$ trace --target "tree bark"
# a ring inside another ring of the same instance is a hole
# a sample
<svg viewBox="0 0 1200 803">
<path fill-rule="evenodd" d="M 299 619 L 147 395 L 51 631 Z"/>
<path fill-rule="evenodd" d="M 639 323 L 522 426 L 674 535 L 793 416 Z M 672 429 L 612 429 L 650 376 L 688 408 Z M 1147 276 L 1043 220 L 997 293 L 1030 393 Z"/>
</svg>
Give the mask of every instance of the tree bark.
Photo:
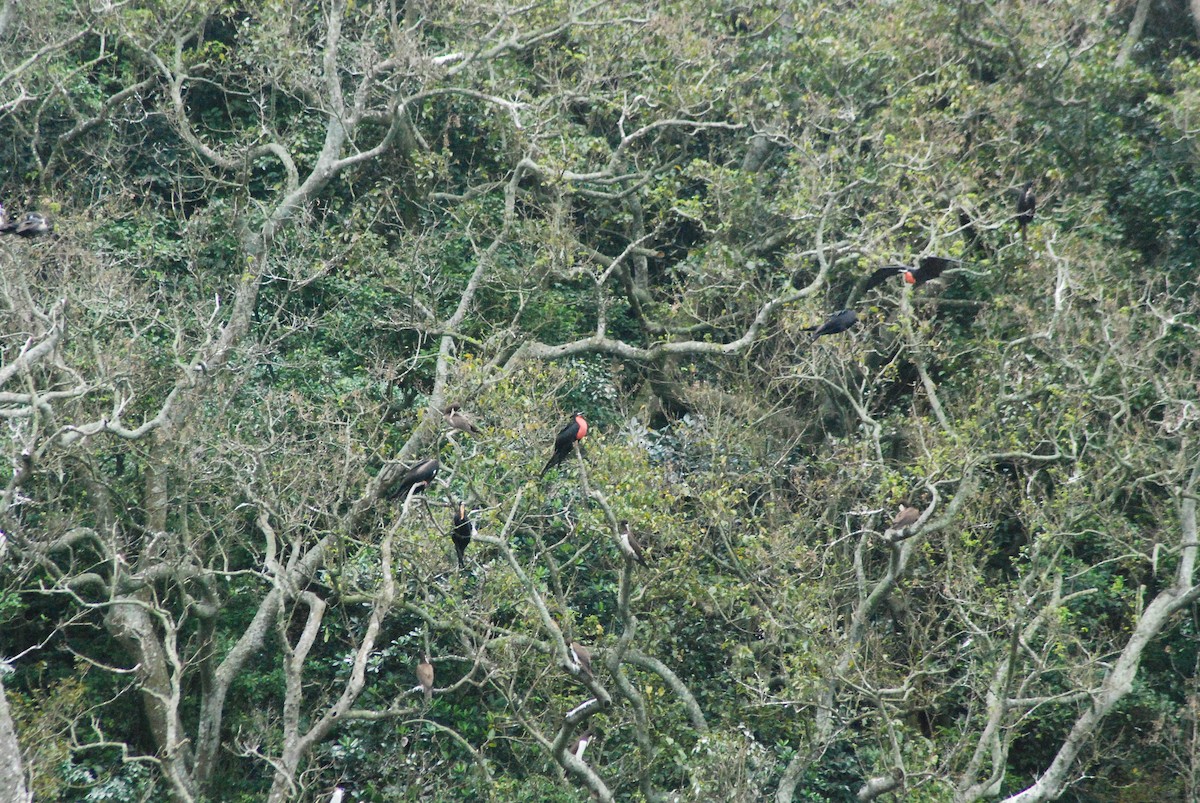
<svg viewBox="0 0 1200 803">
<path fill-rule="evenodd" d="M 7 704 L 2 679 L 0 679 L 0 799 L 17 803 L 28 803 L 32 798 L 26 786 L 20 747 Z"/>
<path fill-rule="evenodd" d="M 1023 791 L 1006 799 L 1005 803 L 1038 803 L 1059 798 L 1072 780 L 1071 768 L 1079 754 L 1089 741 L 1107 714 L 1117 706 L 1132 689 L 1144 650 L 1164 629 L 1173 615 L 1200 596 L 1200 586 L 1193 583 L 1197 554 L 1200 544 L 1197 539 L 1196 498 L 1191 495 L 1200 472 L 1200 464 L 1196 465 L 1187 491 L 1189 495 L 1181 504 L 1181 557 L 1174 584 L 1157 595 L 1147 606 L 1111 671 L 1106 675 L 1092 698 L 1091 705 L 1083 711 L 1064 740 L 1050 766 L 1037 782 Z"/>
<path fill-rule="evenodd" d="M 1126 36 L 1115 63 L 1119 67 L 1125 66 L 1128 62 L 1134 49 L 1141 38 L 1150 7 L 1150 0 L 1138 0 L 1138 4 Z M 1199 0 L 1191 0 L 1191 6 L 1193 10 L 1193 16 Z"/>
</svg>

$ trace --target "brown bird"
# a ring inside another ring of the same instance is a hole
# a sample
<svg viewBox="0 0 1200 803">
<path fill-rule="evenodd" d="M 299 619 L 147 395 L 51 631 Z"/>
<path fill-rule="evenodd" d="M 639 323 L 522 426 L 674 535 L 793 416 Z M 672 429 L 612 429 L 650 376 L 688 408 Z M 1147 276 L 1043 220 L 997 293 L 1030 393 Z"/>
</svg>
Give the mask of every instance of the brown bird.
<svg viewBox="0 0 1200 803">
<path fill-rule="evenodd" d="M 21 237 L 30 238 L 50 233 L 53 229 L 53 226 L 45 216 L 37 212 L 28 212 L 16 225 L 14 233 Z"/>
<path fill-rule="evenodd" d="M 416 666 L 416 676 L 424 693 L 425 703 L 427 706 L 431 703 L 434 680 L 434 669 L 431 663 L 428 654 L 426 654 L 423 661 Z"/>
<path fill-rule="evenodd" d="M 586 647 L 574 641 L 570 643 L 570 650 L 572 658 L 579 667 L 582 674 L 589 679 L 593 678 L 590 652 Z"/>
<path fill-rule="evenodd" d="M 447 408 L 444 413 L 444 419 L 451 428 L 462 431 L 469 434 L 480 434 L 480 431 L 465 414 L 461 412 L 461 406 L 457 404 L 453 404 Z"/>
<path fill-rule="evenodd" d="M 576 759 L 582 760 L 584 752 L 593 738 L 593 735 L 590 729 L 587 729 L 574 740 L 569 751 L 574 755 Z"/>
<path fill-rule="evenodd" d="M 628 559 L 634 560 L 642 566 L 647 567 L 647 563 L 644 556 L 644 550 L 642 546 L 631 529 L 628 521 L 620 521 L 622 550 Z"/>
<path fill-rule="evenodd" d="M 898 530 L 911 525 L 919 519 L 921 514 L 921 510 L 915 506 L 911 507 L 901 504 L 896 515 L 893 520 L 889 529 Z"/>
</svg>

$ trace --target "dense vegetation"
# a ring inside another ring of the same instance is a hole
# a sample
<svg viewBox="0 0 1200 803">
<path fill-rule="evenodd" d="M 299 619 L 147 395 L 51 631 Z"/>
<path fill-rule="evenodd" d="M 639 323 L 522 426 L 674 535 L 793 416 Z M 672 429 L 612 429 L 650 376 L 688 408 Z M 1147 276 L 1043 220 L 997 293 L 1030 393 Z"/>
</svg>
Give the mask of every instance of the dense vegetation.
<svg viewBox="0 0 1200 803">
<path fill-rule="evenodd" d="M 935 801 L 1194 800 L 1200 795 L 1199 352 L 1200 28 L 1184 0 L 1036 2 L 484 3 L 477 1 L 4 3 L 0 12 L 0 199 L 12 216 L 39 209 L 55 223 L 47 237 L 0 237 L 0 411 L 7 425 L 0 516 L 0 676 L 25 774 L 0 773 L 0 797 L 26 786 L 37 800 L 328 801 L 455 800 Z M 962 262 L 915 289 L 896 278 L 863 292 L 871 271 L 935 254 Z M 591 423 L 582 451 L 537 477 L 574 409 Z M 449 529 L 460 499 L 479 529 L 459 570 Z M 393 494 L 408 467 L 436 456 L 442 469 L 425 493 Z M 845 306 L 858 311 L 857 327 L 813 341 L 810 328 Z M 1017 227 L 1015 193 L 1032 180 L 1040 202 L 1032 225 Z M 474 436 L 447 428 L 441 411 L 457 401 L 482 429 Z M 627 520 L 648 551 L 646 569 L 627 558 L 618 523 Z M 436 674 L 428 705 L 413 671 L 427 654 Z M 917 523 L 889 528 L 900 503 L 921 509 Z M 591 650 L 590 677 L 571 654 L 572 641 Z M 14 747 L 0 704 L 0 760 Z M 580 759 L 571 744 L 585 730 L 595 737 Z"/>
</svg>

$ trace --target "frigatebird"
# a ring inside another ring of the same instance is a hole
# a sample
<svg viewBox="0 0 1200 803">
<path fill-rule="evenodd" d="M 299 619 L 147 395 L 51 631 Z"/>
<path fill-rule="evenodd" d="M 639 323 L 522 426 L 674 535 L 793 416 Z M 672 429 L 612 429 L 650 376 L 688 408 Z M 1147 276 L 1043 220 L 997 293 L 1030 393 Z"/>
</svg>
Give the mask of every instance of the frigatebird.
<svg viewBox="0 0 1200 803">
<path fill-rule="evenodd" d="M 431 703 L 434 680 L 434 669 L 430 661 L 428 654 L 426 654 L 423 661 L 416 666 L 416 675 L 424 694 L 426 707 Z"/>
<path fill-rule="evenodd" d="M 628 558 L 635 561 L 644 567 L 648 566 L 644 556 L 644 549 L 631 529 L 628 521 L 620 521 L 622 551 Z"/>
<path fill-rule="evenodd" d="M 574 740 L 569 749 L 569 752 L 574 755 L 576 759 L 582 760 L 586 749 L 593 737 L 592 731 L 588 728 Z"/>
<path fill-rule="evenodd" d="M 854 310 L 844 308 L 819 325 L 802 328 L 806 331 L 813 331 L 812 340 L 814 341 L 824 335 L 830 335 L 846 331 L 858 322 L 858 317 Z"/>
<path fill-rule="evenodd" d="M 425 490 L 433 480 L 441 465 L 435 457 L 420 462 L 403 475 L 388 493 L 388 497 L 407 496 L 411 488 L 414 493 Z"/>
<path fill-rule="evenodd" d="M 463 568 L 465 552 L 477 530 L 475 523 L 469 518 L 465 503 L 460 501 L 453 517 L 451 537 L 456 549 L 459 567 Z"/>
<path fill-rule="evenodd" d="M 28 212 L 12 229 L 12 224 L 8 224 L 9 230 L 21 237 L 30 238 L 47 234 L 53 230 L 53 226 L 45 216 L 37 212 Z"/>
<path fill-rule="evenodd" d="M 917 287 L 940 276 L 943 271 L 961 263 L 957 260 L 933 256 L 926 256 L 918 260 L 919 267 L 915 269 L 901 265 L 887 265 L 876 270 L 867 281 L 863 288 L 864 293 L 877 286 L 893 275 L 903 275 L 905 282 Z"/>
<path fill-rule="evenodd" d="M 1033 220 L 1036 212 L 1037 202 L 1036 194 L 1033 189 L 1034 182 L 1030 181 L 1018 192 L 1016 208 L 1016 217 L 1023 240 L 1025 239 L 1026 228 Z"/>
<path fill-rule="evenodd" d="M 581 412 L 574 412 L 572 416 L 572 421 L 565 426 L 558 434 L 555 440 L 553 455 L 543 469 L 540 476 L 544 476 L 547 471 L 563 462 L 570 453 L 574 444 L 582 440 L 588 434 L 588 424 Z"/>
<path fill-rule="evenodd" d="M 901 504 L 889 528 L 893 530 L 900 530 L 914 523 L 920 518 L 921 510 L 914 506 L 906 506 Z"/>
<path fill-rule="evenodd" d="M 462 431 L 469 434 L 479 434 L 480 431 L 465 414 L 461 412 L 461 405 L 453 404 L 446 409 L 444 413 L 444 419 L 451 428 Z"/>
<path fill-rule="evenodd" d="M 579 667 L 582 674 L 590 680 L 593 676 L 590 651 L 580 643 L 573 641 L 569 645 L 572 658 Z"/>
</svg>

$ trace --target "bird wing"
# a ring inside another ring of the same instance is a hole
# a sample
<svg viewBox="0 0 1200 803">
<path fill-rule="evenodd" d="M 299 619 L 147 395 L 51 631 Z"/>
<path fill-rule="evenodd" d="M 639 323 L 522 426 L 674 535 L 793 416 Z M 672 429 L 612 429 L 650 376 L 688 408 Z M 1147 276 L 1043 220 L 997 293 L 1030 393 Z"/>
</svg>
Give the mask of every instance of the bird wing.
<svg viewBox="0 0 1200 803">
<path fill-rule="evenodd" d="M 456 411 L 451 414 L 450 420 L 451 426 L 471 434 L 479 434 L 479 430 L 466 415 Z"/>
<path fill-rule="evenodd" d="M 958 260 L 932 256 L 926 256 L 919 259 L 919 265 L 920 281 L 926 281 L 937 278 L 945 270 L 962 263 Z"/>
<path fill-rule="evenodd" d="M 1031 217 L 1036 209 L 1036 195 L 1032 188 L 1032 185 L 1028 185 L 1018 194 L 1017 207 L 1018 214 L 1027 214 Z"/>
<path fill-rule="evenodd" d="M 908 270 L 908 267 L 897 265 L 889 265 L 875 270 L 868 279 L 863 288 L 863 294 L 882 283 L 891 276 L 901 274 Z"/>
<path fill-rule="evenodd" d="M 909 525 L 917 521 L 920 517 L 921 511 L 916 507 L 906 507 L 903 511 L 897 514 L 894 518 L 891 525 L 891 529 L 900 529 Z"/>
<path fill-rule="evenodd" d="M 407 472 L 396 485 L 393 494 L 403 493 L 417 483 L 431 481 L 439 468 L 439 463 L 434 457 L 419 463 Z"/>
<path fill-rule="evenodd" d="M 591 659 L 590 652 L 582 645 L 576 642 L 572 642 L 570 646 L 570 650 L 575 660 L 585 675 L 592 677 Z"/>
<path fill-rule="evenodd" d="M 558 433 L 555 442 L 555 452 L 569 452 L 572 445 L 577 439 L 580 427 L 577 421 L 573 420 Z"/>
</svg>

